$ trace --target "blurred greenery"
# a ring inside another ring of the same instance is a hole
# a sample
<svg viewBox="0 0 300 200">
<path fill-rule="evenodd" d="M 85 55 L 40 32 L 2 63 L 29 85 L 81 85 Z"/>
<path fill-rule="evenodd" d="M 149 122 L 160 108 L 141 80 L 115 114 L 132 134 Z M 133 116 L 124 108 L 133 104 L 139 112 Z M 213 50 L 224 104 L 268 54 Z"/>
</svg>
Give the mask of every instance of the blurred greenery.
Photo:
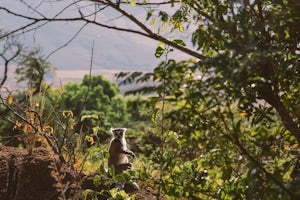
<svg viewBox="0 0 300 200">
<path fill-rule="evenodd" d="M 25 139 L 32 133 L 48 135 L 56 150 L 71 167 L 89 172 L 98 168 L 98 174 L 94 176 L 94 184 L 98 185 L 104 181 L 136 180 L 157 191 L 157 200 L 164 196 L 168 199 L 273 199 L 292 200 L 300 198 L 300 153 L 299 149 L 300 135 L 300 69 L 299 60 L 300 22 L 299 5 L 297 1 L 278 0 L 274 1 L 254 1 L 213 0 L 209 1 L 183 0 L 178 4 L 174 1 L 169 1 L 174 13 L 166 12 L 164 6 L 149 11 L 145 17 L 153 24 L 158 21 L 171 27 L 171 33 L 178 31 L 191 39 L 192 49 L 197 49 L 200 56 L 183 61 L 168 59 L 174 48 L 187 47 L 187 43 L 180 39 L 172 39 L 171 46 L 160 42 L 155 53 L 156 58 L 165 56 L 166 60 L 162 62 L 151 72 L 118 73 L 117 77 L 121 84 L 146 84 L 126 93 L 134 96 L 125 97 L 121 95 L 118 86 L 101 76 L 84 76 L 80 83 L 68 83 L 61 89 L 51 87 L 46 84 L 30 84 L 28 91 L 19 93 L 3 92 L 0 105 L 1 113 L 1 140 L 3 144 L 29 146 Z M 136 170 L 115 177 L 112 168 L 107 171 L 113 178 L 105 179 L 109 127 L 128 127 L 127 141 L 130 149 L 136 153 L 138 158 L 133 164 Z M 128 198 L 127 194 L 110 189 L 111 196 L 118 198 Z M 84 195 L 91 193 L 96 196 L 99 191 L 87 190 Z M 36 139 L 42 146 L 46 143 Z M 32 129 L 24 128 L 30 124 Z"/>
</svg>

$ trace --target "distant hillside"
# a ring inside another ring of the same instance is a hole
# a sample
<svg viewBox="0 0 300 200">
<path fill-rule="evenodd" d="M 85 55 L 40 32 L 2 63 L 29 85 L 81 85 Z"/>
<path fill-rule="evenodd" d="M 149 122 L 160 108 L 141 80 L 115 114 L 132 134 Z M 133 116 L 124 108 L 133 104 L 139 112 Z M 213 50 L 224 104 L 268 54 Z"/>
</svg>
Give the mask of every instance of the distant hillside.
<svg viewBox="0 0 300 200">
<path fill-rule="evenodd" d="M 49 73 L 47 74 L 45 80 L 46 78 L 47 83 L 55 87 L 63 85 L 68 82 L 79 82 L 83 79 L 84 75 L 89 74 L 89 70 L 56 70 L 54 74 Z M 8 88 L 10 90 L 18 89 L 22 89 L 26 87 L 25 83 L 17 83 L 16 78 L 16 76 L 14 72 L 16 67 L 14 66 L 10 66 L 8 73 L 8 78 L 4 86 Z M 104 70 L 94 70 L 92 71 L 92 75 L 96 75 L 100 74 L 108 79 L 112 82 L 117 84 L 117 81 L 115 77 L 115 74 L 121 72 L 120 70 L 108 70 L 102 69 Z M 124 94 L 125 91 L 131 90 L 140 87 L 139 85 L 132 84 L 124 86 L 120 86 L 121 93 Z M 3 75 L 2 73 L 4 69 L 3 66 L 0 66 L 0 80 L 2 79 Z M 125 71 L 123 72 L 127 71 L 129 70 L 123 70 Z"/>
</svg>

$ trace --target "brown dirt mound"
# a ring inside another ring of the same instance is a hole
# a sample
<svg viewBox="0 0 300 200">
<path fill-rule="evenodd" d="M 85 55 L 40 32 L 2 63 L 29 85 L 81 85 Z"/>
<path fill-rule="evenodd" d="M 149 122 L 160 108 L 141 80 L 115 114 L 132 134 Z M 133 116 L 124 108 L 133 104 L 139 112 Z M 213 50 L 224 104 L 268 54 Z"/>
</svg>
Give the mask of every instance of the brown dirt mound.
<svg viewBox="0 0 300 200">
<path fill-rule="evenodd" d="M 91 184 L 89 184 L 85 175 L 76 176 L 64 166 L 57 156 L 48 149 L 39 147 L 33 150 L 31 156 L 26 149 L 21 149 L 13 147 L 0 146 L 0 199 L 7 200 L 13 199 L 16 200 L 64 200 L 69 199 L 76 200 L 82 199 L 81 196 L 83 189 L 88 189 Z M 142 188 L 136 192 L 136 199 L 155 199 L 154 191 L 149 188 Z M 105 199 L 104 195 L 101 199 Z"/>
<path fill-rule="evenodd" d="M 31 199 L 59 199 L 60 197 L 63 190 L 73 178 L 62 165 L 58 158 L 48 150 L 44 148 L 38 148 L 33 150 L 31 155 L 29 155 L 27 150 L 11 147 L 2 146 L 0 149 L 0 182 L 1 188 L 0 195 L 0 199 L 12 199 L 16 200 Z"/>
</svg>

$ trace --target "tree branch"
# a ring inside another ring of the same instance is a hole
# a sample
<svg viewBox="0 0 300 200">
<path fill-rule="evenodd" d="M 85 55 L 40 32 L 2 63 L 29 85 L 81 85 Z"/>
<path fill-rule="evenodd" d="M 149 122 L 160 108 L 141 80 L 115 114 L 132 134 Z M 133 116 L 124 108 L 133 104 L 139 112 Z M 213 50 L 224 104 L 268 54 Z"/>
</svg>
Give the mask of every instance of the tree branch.
<svg viewBox="0 0 300 200">
<path fill-rule="evenodd" d="M 84 16 L 77 17 L 63 18 L 56 18 L 63 13 L 69 7 L 75 4 L 75 2 L 67 6 L 57 13 L 53 18 L 45 17 L 37 18 L 16 13 L 4 7 L 0 7 L 0 10 L 3 10 L 12 15 L 25 19 L 32 21 L 32 22 L 10 32 L 0 36 L 0 39 L 21 31 L 25 30 L 27 28 L 32 26 L 37 23 L 42 22 L 71 21 L 84 21 L 90 24 L 94 24 L 99 26 L 105 28 L 141 35 L 148 38 L 158 41 L 160 41 L 172 47 L 199 59 L 205 59 L 206 57 L 199 53 L 190 49 L 175 43 L 172 41 L 160 35 L 153 32 L 143 23 L 131 14 L 123 9 L 122 9 L 116 4 L 108 0 L 93 0 L 93 2 L 98 3 L 109 6 L 109 7 L 125 16 L 128 19 L 139 27 L 143 31 L 133 29 L 125 28 L 121 27 L 113 26 L 96 21 L 95 18 L 92 20 Z M 166 2 L 154 3 L 158 5 L 164 4 L 171 3 L 171 0 Z M 80 1 L 75 1 L 78 2 Z"/>
<path fill-rule="evenodd" d="M 129 13 L 122 9 L 120 7 L 108 0 L 106 0 L 107 4 L 108 5 L 117 11 L 125 16 L 131 21 L 139 27 L 144 31 L 147 33 L 142 34 L 142 35 L 155 40 L 160 41 L 174 48 L 184 52 L 197 58 L 201 59 L 205 59 L 206 57 L 202 55 L 197 52 L 193 51 L 190 49 L 183 46 L 177 44 L 153 32 L 151 30 L 135 17 Z"/>
<path fill-rule="evenodd" d="M 20 53 L 21 51 L 21 47 L 20 45 L 16 45 L 17 47 L 17 49 L 10 58 L 6 58 L 4 55 L 4 53 L 6 50 L 5 48 L 3 53 L 0 54 L 0 56 L 4 61 L 4 70 L 3 75 L 4 75 L 2 80 L 0 84 L 0 88 L 2 88 L 2 87 L 6 81 L 7 79 L 8 67 L 9 63 L 15 59 Z M 7 48 L 7 49 L 11 47 L 10 46 L 8 47 Z"/>
</svg>

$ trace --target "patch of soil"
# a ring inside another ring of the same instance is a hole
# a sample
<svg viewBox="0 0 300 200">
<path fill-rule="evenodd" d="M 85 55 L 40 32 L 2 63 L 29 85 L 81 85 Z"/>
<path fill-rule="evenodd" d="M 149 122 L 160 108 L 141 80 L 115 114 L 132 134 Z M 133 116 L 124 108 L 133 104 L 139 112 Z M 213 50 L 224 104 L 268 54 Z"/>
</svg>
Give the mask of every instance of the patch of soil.
<svg viewBox="0 0 300 200">
<path fill-rule="evenodd" d="M 30 155 L 26 149 L 21 149 L 13 147 L 0 146 L 0 200 L 10 199 L 19 200 L 68 200 L 66 199 L 78 200 L 82 199 L 81 194 L 86 189 L 93 189 L 93 185 L 89 179 L 83 174 L 79 175 L 67 169 L 67 168 L 52 151 L 41 147 L 34 149 Z M 154 191 L 151 188 L 145 187 L 134 192 L 127 188 L 127 192 L 136 194 L 136 199 L 140 200 L 145 199 L 156 199 Z M 103 196 L 98 199 L 107 199 Z"/>
</svg>

